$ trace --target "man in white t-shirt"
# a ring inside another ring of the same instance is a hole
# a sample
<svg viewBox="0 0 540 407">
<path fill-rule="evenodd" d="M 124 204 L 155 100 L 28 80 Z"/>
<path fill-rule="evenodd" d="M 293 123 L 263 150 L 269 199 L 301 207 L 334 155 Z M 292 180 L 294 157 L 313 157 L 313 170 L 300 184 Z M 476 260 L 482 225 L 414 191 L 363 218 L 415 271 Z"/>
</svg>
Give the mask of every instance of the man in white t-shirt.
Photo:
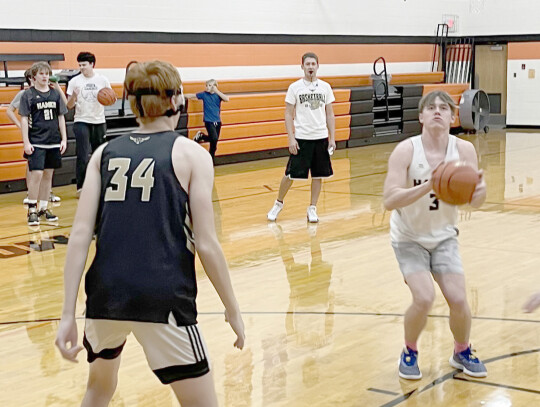
<svg viewBox="0 0 540 407">
<path fill-rule="evenodd" d="M 97 95 L 100 90 L 105 87 L 111 87 L 108 79 L 94 71 L 96 59 L 94 54 L 87 52 L 82 52 L 78 54 L 77 59 L 81 73 L 69 81 L 67 91 L 68 98 L 67 107 L 70 109 L 75 107 L 74 125 L 73 128 L 76 140 L 76 151 L 77 159 L 76 168 L 77 192 L 79 193 L 83 186 L 86 170 L 91 154 L 104 142 L 104 138 L 106 131 L 106 124 L 104 108 L 97 100 Z"/>
<path fill-rule="evenodd" d="M 286 168 L 285 175 L 281 181 L 277 199 L 267 216 L 269 221 L 275 221 L 283 206 L 283 201 L 292 184 L 294 179 L 308 179 L 310 172 L 312 177 L 311 190 L 311 203 L 307 210 L 307 220 L 316 224 L 319 220 L 316 210 L 316 205 L 320 194 L 322 179 L 333 175 L 330 157 L 336 147 L 335 138 L 335 120 L 332 103 L 335 99 L 332 89 L 328 83 L 317 78 L 317 71 L 319 67 L 317 54 L 309 52 L 302 56 L 302 68 L 305 76 L 289 86 L 285 100 L 286 104 L 285 123 L 288 135 L 290 157 Z"/>
</svg>

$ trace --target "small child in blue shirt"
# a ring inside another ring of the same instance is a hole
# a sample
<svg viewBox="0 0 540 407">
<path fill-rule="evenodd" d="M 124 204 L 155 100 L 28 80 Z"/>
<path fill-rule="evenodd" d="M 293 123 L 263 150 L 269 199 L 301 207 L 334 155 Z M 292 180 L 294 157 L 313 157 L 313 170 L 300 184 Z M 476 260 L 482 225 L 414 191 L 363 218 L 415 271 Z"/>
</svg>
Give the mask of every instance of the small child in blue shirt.
<svg viewBox="0 0 540 407">
<path fill-rule="evenodd" d="M 215 163 L 215 154 L 222 124 L 220 114 L 222 101 L 229 102 L 229 97 L 218 90 L 218 84 L 216 80 L 212 79 L 206 81 L 206 91 L 193 94 L 186 95 L 188 99 L 199 99 L 203 101 L 203 119 L 208 135 L 206 135 L 199 130 L 193 140 L 197 142 L 210 142 L 210 147 L 209 151 L 212 157 L 212 159 Z"/>
</svg>

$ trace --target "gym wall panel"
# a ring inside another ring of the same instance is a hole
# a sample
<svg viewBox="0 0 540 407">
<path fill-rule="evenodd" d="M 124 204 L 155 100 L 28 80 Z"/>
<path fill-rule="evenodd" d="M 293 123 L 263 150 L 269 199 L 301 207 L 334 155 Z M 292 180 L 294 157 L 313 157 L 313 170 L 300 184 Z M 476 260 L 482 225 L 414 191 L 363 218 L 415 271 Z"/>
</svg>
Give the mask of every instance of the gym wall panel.
<svg viewBox="0 0 540 407">
<path fill-rule="evenodd" d="M 540 42 L 530 42 L 528 43 L 508 43 L 508 50 L 507 81 L 507 110 L 506 121 L 507 125 L 524 125 L 540 126 L 540 116 L 538 113 L 540 110 Z"/>
<path fill-rule="evenodd" d="M 538 33 L 538 18 L 540 15 L 540 2 L 527 0 L 513 0 L 510 2 L 507 0 L 466 0 L 464 9 L 460 17 L 460 35 L 502 35 L 525 34 L 534 34 Z"/>
<path fill-rule="evenodd" d="M 90 51 L 96 55 L 96 70 L 108 77 L 111 82 L 123 83 L 125 72 L 125 66 L 132 60 L 143 61 L 157 59 L 166 60 L 179 68 L 183 81 L 202 81 L 210 78 L 221 79 L 236 79 L 286 77 L 299 77 L 303 74 L 300 67 L 302 54 L 309 51 L 317 53 L 320 60 L 319 76 L 364 74 L 371 73 L 373 61 L 382 56 L 387 60 L 389 73 L 424 72 L 429 71 L 432 54 L 432 45 L 426 44 L 201 44 L 104 43 L 86 42 L 81 43 L 59 42 L 0 42 L 1 53 L 64 53 L 65 61 L 52 62 L 53 70 L 77 68 L 76 56 L 81 51 Z M 27 62 L 10 63 L 9 67 L 11 76 L 21 75 L 31 64 Z"/>
<path fill-rule="evenodd" d="M 350 35 L 431 35 L 444 13 L 461 14 L 467 12 L 468 0 L 416 0 L 412 1 L 394 0 L 359 1 L 355 0 L 324 1 L 312 0 L 297 1 L 283 0 L 237 0 L 230 2 L 210 0 L 191 1 L 163 0 L 151 2 L 144 0 L 132 0 L 128 2 L 117 0 L 96 0 L 84 5 L 79 1 L 61 0 L 50 0 L 45 8 L 40 0 L 29 0 L 22 2 L 3 2 L 0 18 L 0 27 L 7 28 L 57 29 L 64 30 L 115 30 L 120 32 L 141 31 L 176 33 L 181 32 L 189 33 L 208 32 L 214 33 Z M 12 16 L 25 16 L 18 19 Z"/>
<path fill-rule="evenodd" d="M 507 85 L 507 110 L 506 121 L 507 125 L 529 125 L 540 126 L 540 59 L 525 59 L 521 60 L 508 60 Z M 525 69 L 521 68 L 525 65 Z"/>
</svg>

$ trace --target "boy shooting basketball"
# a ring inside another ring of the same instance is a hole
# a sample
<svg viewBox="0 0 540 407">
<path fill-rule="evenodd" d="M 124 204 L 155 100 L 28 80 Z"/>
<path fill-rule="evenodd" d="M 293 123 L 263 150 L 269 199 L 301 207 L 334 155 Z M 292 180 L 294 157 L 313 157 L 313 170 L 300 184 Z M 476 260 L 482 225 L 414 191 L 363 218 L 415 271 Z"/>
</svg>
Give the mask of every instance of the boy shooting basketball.
<svg viewBox="0 0 540 407">
<path fill-rule="evenodd" d="M 65 358 L 74 362 L 79 351 L 75 313 L 76 298 L 94 228 L 97 223 L 96 255 L 86 276 L 86 319 L 83 343 L 88 352 L 90 367 L 87 391 L 82 406 L 107 406 L 115 390 L 121 353 L 128 334 L 132 332 L 144 349 L 150 367 L 162 383 L 170 384 L 182 406 L 218 406 L 205 346 L 197 325 L 195 263 L 196 248 L 206 272 L 225 306 L 227 319 L 237 336 L 234 346 L 242 349 L 244 342 L 244 325 L 231 284 L 224 255 L 216 237 L 212 204 L 213 170 L 211 158 L 203 148 L 194 142 L 175 133 L 183 98 L 180 77 L 175 67 L 164 61 L 133 64 L 126 76 L 125 86 L 131 106 L 140 124 L 138 131 L 113 140 L 99 147 L 90 161 L 66 256 L 64 306 L 56 343 Z"/>
<path fill-rule="evenodd" d="M 402 273 L 412 295 L 412 303 L 405 313 L 404 321 L 405 331 L 405 346 L 400 359 L 399 376 L 408 379 L 418 379 L 422 377 L 417 360 L 418 355 L 417 340 L 426 323 L 435 295 L 432 277 L 438 283 L 450 309 L 450 328 L 454 337 L 454 352 L 450 359 L 450 365 L 473 377 L 484 377 L 488 374 L 482 362 L 473 355 L 469 342 L 471 322 L 471 314 L 466 297 L 464 273 L 457 241 L 457 207 L 438 200 L 432 190 L 432 173 L 441 162 L 457 160 L 463 161 L 477 169 L 478 163 L 476 153 L 472 144 L 449 134 L 450 127 L 455 118 L 456 106 L 448 94 L 441 91 L 434 91 L 424 96 L 419 103 L 420 121 L 423 125 L 422 134 L 400 142 L 389 158 L 388 171 L 384 186 L 384 204 L 387 210 L 393 210 L 390 225 L 391 241 Z M 470 204 L 477 208 L 484 202 L 486 195 L 485 183 L 481 175 Z"/>
<path fill-rule="evenodd" d="M 267 215 L 268 221 L 275 221 L 283 206 L 284 199 L 295 179 L 306 179 L 311 173 L 311 202 L 307 209 L 307 221 L 314 223 L 319 221 L 316 208 L 321 189 L 322 179 L 331 177 L 333 173 L 331 164 L 330 155 L 336 147 L 335 138 L 335 120 L 332 103 L 335 99 L 332 89 L 328 83 L 317 78 L 317 72 L 319 67 L 317 54 L 307 53 L 302 56 L 302 68 L 305 76 L 289 86 L 285 100 L 286 104 L 285 123 L 287 131 L 290 156 L 284 176 L 281 180 L 277 199 Z"/>
</svg>

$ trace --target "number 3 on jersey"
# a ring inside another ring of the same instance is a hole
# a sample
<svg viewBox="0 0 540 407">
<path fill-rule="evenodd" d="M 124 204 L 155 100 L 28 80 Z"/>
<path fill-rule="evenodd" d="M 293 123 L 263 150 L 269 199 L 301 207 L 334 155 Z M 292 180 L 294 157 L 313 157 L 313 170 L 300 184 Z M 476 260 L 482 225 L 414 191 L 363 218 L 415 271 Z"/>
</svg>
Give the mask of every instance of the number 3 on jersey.
<svg viewBox="0 0 540 407">
<path fill-rule="evenodd" d="M 115 171 L 110 182 L 112 186 L 107 187 L 104 199 L 106 201 L 124 201 L 125 199 L 129 180 L 127 174 L 131 162 L 131 158 L 113 158 L 109 160 L 108 167 L 108 171 Z M 131 179 L 130 186 L 134 188 L 141 188 L 141 201 L 146 202 L 150 200 L 151 191 L 154 185 L 154 179 L 153 175 L 155 162 L 152 158 L 144 158 L 139 164 L 133 173 Z"/>
<path fill-rule="evenodd" d="M 433 200 L 429 208 L 430 211 L 434 210 L 438 210 L 439 208 L 439 201 L 435 194 L 434 193 L 430 193 L 430 198 L 433 199 Z"/>
</svg>

